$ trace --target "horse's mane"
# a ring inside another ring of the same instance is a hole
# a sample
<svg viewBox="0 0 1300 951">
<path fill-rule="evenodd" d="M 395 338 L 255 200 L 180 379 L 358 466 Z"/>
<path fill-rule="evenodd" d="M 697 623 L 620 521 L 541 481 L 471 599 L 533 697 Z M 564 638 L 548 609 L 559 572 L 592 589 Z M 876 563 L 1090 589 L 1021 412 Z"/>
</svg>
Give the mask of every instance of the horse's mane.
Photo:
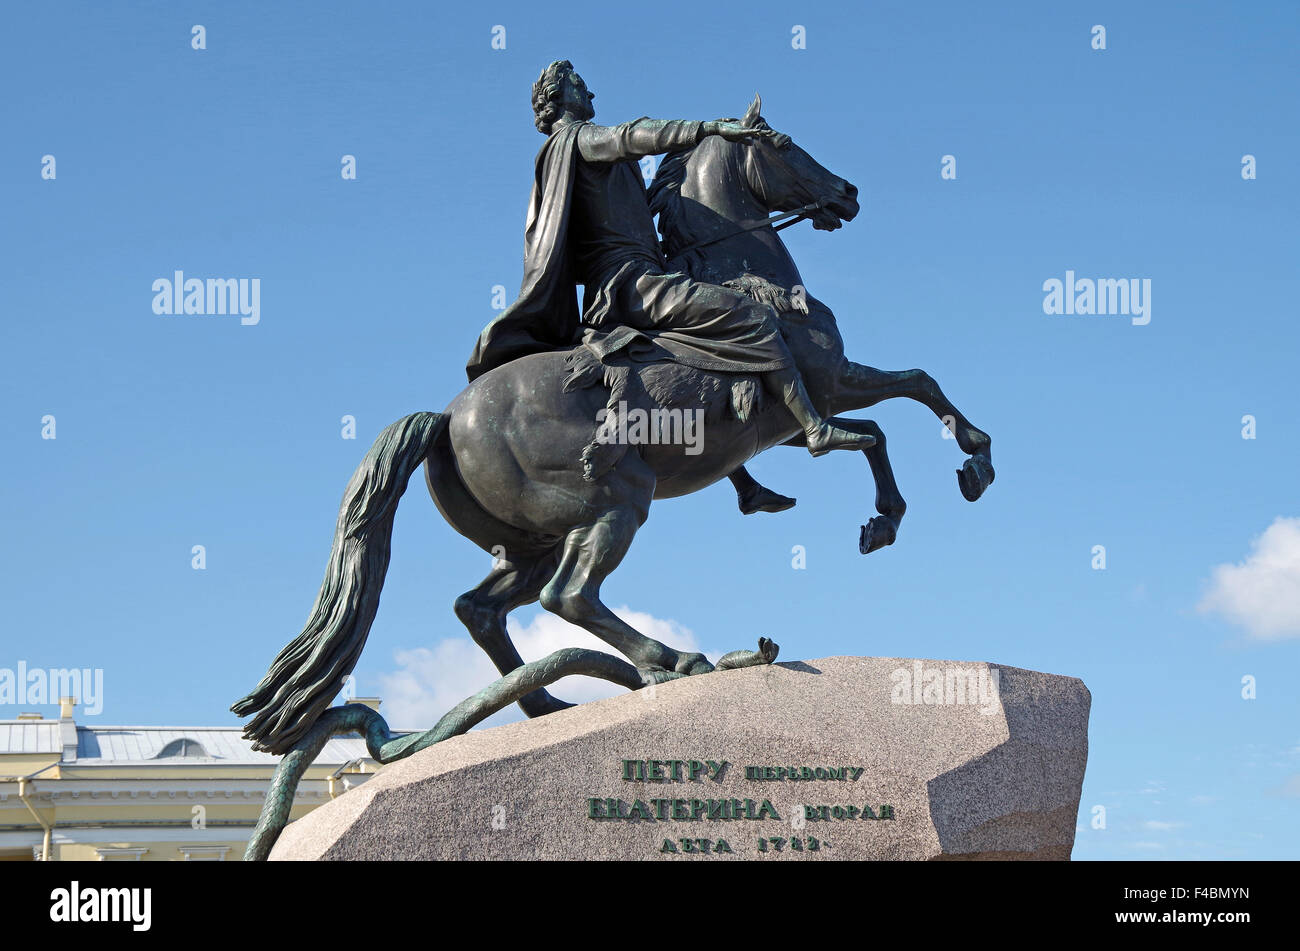
<svg viewBox="0 0 1300 951">
<path fill-rule="evenodd" d="M 675 252 L 687 240 L 680 232 L 680 188 L 685 178 L 688 162 L 698 145 L 690 148 L 669 153 L 661 163 L 647 191 L 651 212 L 658 216 L 658 231 L 661 236 L 665 255 L 671 258 Z"/>
</svg>

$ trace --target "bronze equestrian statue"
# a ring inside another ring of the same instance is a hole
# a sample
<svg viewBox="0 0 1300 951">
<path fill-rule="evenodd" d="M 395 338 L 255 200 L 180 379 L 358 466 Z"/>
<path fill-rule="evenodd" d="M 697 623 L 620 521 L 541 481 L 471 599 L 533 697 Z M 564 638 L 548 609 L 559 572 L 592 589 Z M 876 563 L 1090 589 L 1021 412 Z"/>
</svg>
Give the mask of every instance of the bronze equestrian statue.
<svg viewBox="0 0 1300 951">
<path fill-rule="evenodd" d="M 601 582 L 620 564 L 655 500 L 695 493 L 730 475 L 740 492 L 775 511 L 793 501 L 757 486 L 742 468 L 750 458 L 777 445 L 803 446 L 816 456 L 834 449 L 861 448 L 876 482 L 876 515 L 859 532 L 862 554 L 893 543 L 904 508 L 877 424 L 839 415 L 902 396 L 923 403 L 947 424 L 967 458 L 957 474 L 963 496 L 974 502 L 994 480 L 989 436 L 969 422 L 924 370 L 883 371 L 847 360 L 833 311 L 809 293 L 773 222 L 809 219 L 817 229 L 833 230 L 858 214 L 857 189 L 765 123 L 757 97 L 741 119 L 700 122 L 640 119 L 613 128 L 593 125 L 592 94 L 566 61 L 546 68 L 532 91 L 537 128 L 548 136 L 539 156 L 527 223 L 524 279 L 519 299 L 484 330 L 466 368 L 471 381 L 442 412 L 415 412 L 380 433 L 345 490 L 325 579 L 303 632 L 279 653 L 258 687 L 234 705 L 256 749 L 285 754 L 274 809 L 270 798 L 249 857 L 264 857 L 288 813 L 284 795 L 331 732 L 360 729 L 382 763 L 464 730 L 511 701 L 532 718 L 568 707 L 544 686 L 573 672 L 605 677 L 630 687 L 715 670 L 702 654 L 675 651 L 623 622 L 600 599 Z M 389 558 L 392 520 L 409 477 L 422 464 L 433 501 L 451 526 L 495 558 L 488 577 L 456 600 L 454 611 L 504 676 L 459 706 L 428 734 L 395 739 L 375 711 L 328 707 L 357 661 L 373 621 Z M 632 664 L 599 652 L 570 649 L 526 665 L 507 634 L 506 615 L 533 602 L 603 639 Z M 678 438 L 611 439 L 612 421 L 638 413 L 668 427 L 683 414 L 696 414 L 703 439 L 693 449 Z M 777 645 L 763 638 L 757 651 L 735 651 L 719 660 L 718 669 L 773 662 Z M 636 163 L 643 155 L 669 152 L 647 193 Z"/>
</svg>

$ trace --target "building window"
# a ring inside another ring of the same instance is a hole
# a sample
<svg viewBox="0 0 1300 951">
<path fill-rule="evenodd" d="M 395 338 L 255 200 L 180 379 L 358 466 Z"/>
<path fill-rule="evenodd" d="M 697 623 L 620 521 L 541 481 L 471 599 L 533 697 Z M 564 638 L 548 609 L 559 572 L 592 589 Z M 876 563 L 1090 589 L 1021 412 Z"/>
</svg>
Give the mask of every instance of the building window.
<svg viewBox="0 0 1300 951">
<path fill-rule="evenodd" d="M 154 758 L 158 759 L 173 758 L 210 758 L 202 744 L 190 738 L 184 737 L 168 742 Z"/>
<path fill-rule="evenodd" d="M 124 848 L 103 847 L 95 849 L 99 861 L 140 861 L 142 856 L 150 850 L 146 848 Z"/>
<path fill-rule="evenodd" d="M 184 861 L 224 861 L 227 854 L 230 850 L 230 846 L 182 846 L 177 850 L 181 852 Z"/>
</svg>

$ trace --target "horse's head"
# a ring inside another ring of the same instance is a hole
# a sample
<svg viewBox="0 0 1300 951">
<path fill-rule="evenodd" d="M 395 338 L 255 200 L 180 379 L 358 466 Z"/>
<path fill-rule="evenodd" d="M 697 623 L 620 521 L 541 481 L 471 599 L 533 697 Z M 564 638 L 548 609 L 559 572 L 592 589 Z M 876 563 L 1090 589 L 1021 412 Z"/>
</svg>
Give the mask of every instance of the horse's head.
<svg viewBox="0 0 1300 951">
<path fill-rule="evenodd" d="M 769 211 L 791 211 L 818 202 L 819 208 L 808 216 L 818 230 L 834 230 L 857 215 L 860 209 L 857 199 L 858 189 L 846 180 L 829 171 L 793 142 L 790 136 L 773 131 L 761 115 L 761 97 L 756 95 L 741 121 L 746 125 L 764 130 L 772 134 L 759 137 L 751 146 L 737 145 L 743 152 L 741 167 L 750 190 Z"/>
<path fill-rule="evenodd" d="M 659 227 L 669 259 L 683 252 L 710 259 L 715 266 L 736 249 L 735 242 L 741 242 L 742 260 L 752 262 L 760 247 L 772 244 L 748 233 L 756 223 L 761 223 L 768 213 L 794 211 L 817 205 L 806 213 L 817 230 L 834 230 L 858 214 L 857 188 L 818 163 L 786 135 L 772 130 L 760 114 L 761 100 L 757 95 L 740 121 L 764 133 L 748 144 L 710 135 L 697 146 L 673 153 L 664 160 L 648 190 L 651 211 L 659 217 Z M 778 237 L 774 248 L 780 267 L 794 267 Z"/>
</svg>

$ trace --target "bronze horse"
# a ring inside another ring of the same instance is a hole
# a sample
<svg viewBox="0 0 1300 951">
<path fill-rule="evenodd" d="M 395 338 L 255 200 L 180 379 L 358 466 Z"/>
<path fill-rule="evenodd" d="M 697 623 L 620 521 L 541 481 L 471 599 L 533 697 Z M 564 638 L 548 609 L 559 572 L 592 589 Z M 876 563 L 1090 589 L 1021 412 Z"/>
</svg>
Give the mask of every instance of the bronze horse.
<svg viewBox="0 0 1300 951">
<path fill-rule="evenodd" d="M 609 393 L 602 385 L 574 385 L 576 348 L 527 355 L 476 378 L 440 413 L 414 413 L 381 432 L 345 491 L 326 577 L 303 633 L 282 650 L 257 688 L 231 708 L 250 719 L 244 731 L 258 749 L 284 754 L 312 728 L 357 662 L 374 618 L 389 558 L 393 516 L 411 473 L 423 462 L 432 499 L 451 526 L 496 559 L 486 579 L 456 600 L 455 612 L 504 676 L 524 663 L 505 630 L 508 612 L 533 602 L 600 637 L 635 664 L 647 682 L 714 670 L 702 654 L 677 651 L 632 629 L 600 600 L 600 584 L 622 561 L 653 500 L 690 494 L 725 478 L 758 453 L 780 444 L 799 445 L 803 433 L 785 407 L 735 378 L 667 363 L 633 366 L 629 402 L 647 409 L 667 407 L 704 412 L 704 450 L 693 454 L 679 440 L 627 446 L 600 472 L 584 466 L 584 449 L 590 446 Z M 731 282 L 784 307 L 783 330 L 814 403 L 825 416 L 861 409 L 898 396 L 918 400 L 943 419 L 968 457 L 958 475 L 961 491 L 974 502 L 993 480 L 989 437 L 970 423 L 923 370 L 882 371 L 847 360 L 832 310 L 806 293 L 797 269 L 767 215 L 800 210 L 818 228 L 831 231 L 858 214 L 857 188 L 825 169 L 784 135 L 773 135 L 745 145 L 714 136 L 665 160 L 649 191 L 671 266 L 711 283 Z M 883 434 L 873 421 L 836 419 L 837 424 L 871 434 L 877 441 L 865 452 L 877 485 L 877 516 L 860 530 L 863 554 L 893 542 L 905 507 L 888 464 Z M 518 699 L 527 716 L 536 717 L 570 706 L 539 687 Z M 726 667 L 773 661 L 776 646 L 762 640 L 759 651 L 730 656 Z M 766 128 L 757 97 L 742 120 Z"/>
</svg>

